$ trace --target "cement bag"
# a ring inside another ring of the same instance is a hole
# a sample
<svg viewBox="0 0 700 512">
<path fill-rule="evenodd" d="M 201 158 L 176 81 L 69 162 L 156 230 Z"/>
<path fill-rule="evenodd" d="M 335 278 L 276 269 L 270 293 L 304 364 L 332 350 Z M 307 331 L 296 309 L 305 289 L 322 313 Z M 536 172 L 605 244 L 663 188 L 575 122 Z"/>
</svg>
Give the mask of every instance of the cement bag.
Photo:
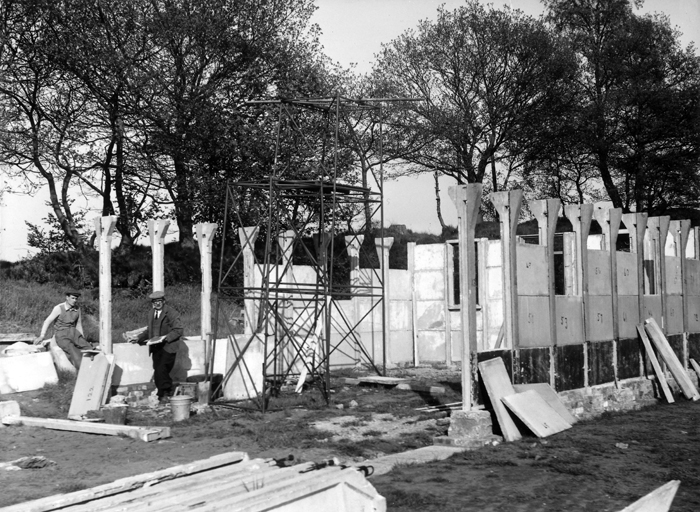
<svg viewBox="0 0 700 512">
<path fill-rule="evenodd" d="M 49 349 L 51 353 L 53 361 L 55 366 L 58 371 L 65 371 L 74 374 L 76 373 L 76 369 L 71 363 L 64 351 L 58 346 L 55 340 L 55 337 L 52 337 L 49 341 Z"/>
</svg>

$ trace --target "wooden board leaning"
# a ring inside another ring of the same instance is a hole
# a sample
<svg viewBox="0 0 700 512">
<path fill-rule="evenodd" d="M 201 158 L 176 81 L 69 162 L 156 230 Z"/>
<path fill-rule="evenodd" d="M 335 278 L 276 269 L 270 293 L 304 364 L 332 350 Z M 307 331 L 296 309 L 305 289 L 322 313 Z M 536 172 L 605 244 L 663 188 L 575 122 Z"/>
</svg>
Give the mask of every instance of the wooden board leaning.
<svg viewBox="0 0 700 512">
<path fill-rule="evenodd" d="M 666 380 L 665 376 L 662 370 L 655 353 L 651 345 L 651 343 L 647 335 L 643 324 L 638 324 L 637 329 L 640 337 L 643 343 L 647 356 L 651 363 L 658 381 L 668 403 L 674 403 L 675 400 Z"/>
<path fill-rule="evenodd" d="M 499 357 L 485 361 L 479 362 L 478 366 L 480 373 L 498 420 L 503 436 L 506 441 L 516 441 L 522 438 L 522 436 L 509 412 L 502 401 L 502 397 L 516 394 L 514 390 L 502 359 Z"/>
</svg>

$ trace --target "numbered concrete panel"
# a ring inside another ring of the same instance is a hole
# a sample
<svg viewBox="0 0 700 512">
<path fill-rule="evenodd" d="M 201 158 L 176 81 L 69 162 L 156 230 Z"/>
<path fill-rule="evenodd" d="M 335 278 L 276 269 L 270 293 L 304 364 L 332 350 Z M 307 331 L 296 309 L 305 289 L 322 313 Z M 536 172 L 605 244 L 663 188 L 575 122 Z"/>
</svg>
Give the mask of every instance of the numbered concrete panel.
<svg viewBox="0 0 700 512">
<path fill-rule="evenodd" d="M 540 296 L 546 296 L 549 292 L 547 277 L 548 274 L 545 247 L 531 244 L 516 244 L 517 264 L 517 283 L 519 295 Z"/>
<path fill-rule="evenodd" d="M 695 333 L 700 333 L 700 297 L 696 296 L 690 296 L 686 298 L 688 305 L 688 332 Z"/>
<path fill-rule="evenodd" d="M 565 345 L 580 344 L 584 342 L 583 325 L 583 318 L 582 301 L 581 297 L 556 296 L 556 313 L 555 320 L 557 332 L 557 345 Z"/>
<path fill-rule="evenodd" d="M 666 294 L 674 294 L 681 295 L 682 291 L 681 257 L 671 257 L 667 256 L 665 260 L 666 272 Z"/>
<path fill-rule="evenodd" d="M 589 341 L 607 341 L 613 339 L 613 323 L 612 300 L 612 296 L 594 295 L 589 295 L 588 300 L 588 308 L 587 337 Z"/>
<path fill-rule="evenodd" d="M 693 296 L 700 296 L 700 260 L 690 259 L 686 261 L 687 281 L 687 294 Z"/>
<path fill-rule="evenodd" d="M 636 327 L 640 322 L 639 317 L 638 295 L 628 296 L 618 295 L 618 322 L 619 336 L 621 339 L 630 338 L 636 339 L 638 335 Z"/>
<path fill-rule="evenodd" d="M 611 295 L 611 270 L 610 253 L 606 251 L 593 250 L 589 250 L 588 255 L 588 283 L 589 295 Z"/>
<path fill-rule="evenodd" d="M 622 252 L 618 251 L 616 255 L 617 257 L 617 274 L 618 294 L 630 296 L 638 294 L 637 275 L 637 257 L 635 253 Z"/>
<path fill-rule="evenodd" d="M 430 270 L 443 270 L 445 266 L 445 252 L 446 248 L 444 244 L 430 244 L 426 245 L 417 245 L 415 248 L 415 271 Z"/>
<path fill-rule="evenodd" d="M 666 334 L 679 334 L 683 332 L 683 298 L 679 295 L 671 295 L 666 297 L 666 309 L 667 315 Z"/>
<path fill-rule="evenodd" d="M 443 270 L 432 270 L 428 271 L 416 271 L 414 275 L 415 283 L 415 295 L 417 300 L 444 300 L 445 296 L 445 275 Z"/>
<path fill-rule="evenodd" d="M 417 334 L 417 342 L 418 358 L 421 363 L 428 362 L 444 362 L 446 359 L 446 354 L 445 350 L 446 346 L 446 332 L 444 331 L 419 331 Z"/>
<path fill-rule="evenodd" d="M 661 299 L 661 295 L 644 295 L 644 316 L 643 320 L 653 317 L 661 327 L 664 323 L 662 317 Z"/>
<path fill-rule="evenodd" d="M 519 343 L 521 347 L 546 347 L 552 345 L 552 342 L 549 328 L 550 322 L 549 297 L 528 297 L 518 296 L 519 318 Z"/>
<path fill-rule="evenodd" d="M 445 306 L 443 301 L 416 301 L 416 327 L 418 331 L 431 330 L 443 330 L 446 328 L 445 315 Z"/>
</svg>

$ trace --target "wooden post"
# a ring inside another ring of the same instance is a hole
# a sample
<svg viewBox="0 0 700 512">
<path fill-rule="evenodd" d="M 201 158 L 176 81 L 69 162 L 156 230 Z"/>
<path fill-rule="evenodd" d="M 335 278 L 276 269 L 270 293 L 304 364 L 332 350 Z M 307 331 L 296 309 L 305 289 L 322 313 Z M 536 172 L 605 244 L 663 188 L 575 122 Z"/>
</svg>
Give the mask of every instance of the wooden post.
<svg viewBox="0 0 700 512">
<path fill-rule="evenodd" d="M 691 220 L 675 220 L 670 222 L 669 227 L 670 232 L 676 241 L 677 256 L 680 258 L 681 272 L 681 280 L 683 303 L 683 331 L 685 335 L 688 331 L 689 327 L 688 318 L 689 313 L 688 309 L 687 292 L 688 288 L 687 275 L 687 263 L 686 250 L 688 243 L 689 235 L 691 228 Z"/>
<path fill-rule="evenodd" d="M 666 271 L 665 248 L 670 221 L 670 216 L 648 217 L 648 230 L 651 238 L 654 242 L 655 248 L 654 261 L 655 259 L 655 292 L 660 295 L 661 303 L 661 328 L 665 334 L 667 330 L 667 324 L 666 320 L 667 316 L 666 279 Z"/>
<path fill-rule="evenodd" d="M 164 291 L 164 239 L 167 234 L 170 221 L 168 220 L 158 219 L 160 220 L 149 220 L 148 225 L 152 250 L 152 279 L 153 291 Z"/>
<path fill-rule="evenodd" d="M 200 267 L 202 279 L 200 299 L 200 333 L 204 346 L 205 374 L 208 374 L 210 369 L 213 364 L 213 357 L 212 348 L 210 344 L 212 328 L 211 323 L 212 264 L 212 246 L 214 234 L 217 228 L 217 223 L 199 223 L 195 225 L 195 232 L 199 248 L 200 256 Z"/>
<path fill-rule="evenodd" d="M 251 336 L 257 329 L 257 312 L 255 300 L 259 298 L 258 294 L 249 290 L 255 286 L 255 279 L 254 270 L 255 266 L 254 247 L 259 231 L 259 227 L 245 227 L 239 229 L 239 238 L 243 255 L 243 271 L 244 297 L 244 332 L 247 336 Z"/>
<path fill-rule="evenodd" d="M 375 244 L 381 267 L 381 273 L 383 285 L 382 288 L 382 319 L 383 341 L 383 362 L 384 372 L 386 372 L 387 367 L 392 364 L 391 337 L 390 323 L 389 318 L 391 313 L 390 302 L 391 298 L 390 291 L 389 266 L 389 253 L 394 241 L 393 237 L 375 238 Z"/>
<path fill-rule="evenodd" d="M 506 339 L 514 351 L 514 371 L 517 367 L 515 359 L 518 347 L 519 349 L 518 322 L 516 238 L 516 233 L 522 202 L 522 189 L 513 191 L 495 192 L 490 195 L 490 199 L 499 213 L 502 257 L 504 316 L 505 333 Z"/>
<path fill-rule="evenodd" d="M 462 411 L 471 411 L 475 409 L 478 397 L 477 354 L 478 347 L 476 321 L 476 305 L 477 299 L 476 280 L 475 229 L 482 196 L 482 184 L 469 184 L 450 187 L 448 191 L 451 198 L 457 209 L 458 221 L 460 281 L 461 350 L 462 370 Z M 446 333 L 449 339 L 450 333 Z"/>
<path fill-rule="evenodd" d="M 112 354 L 112 322 L 111 299 L 111 250 L 112 236 L 116 226 L 117 216 L 102 216 L 94 219 L 95 230 L 99 243 L 99 310 L 100 326 L 99 337 L 101 350 L 106 354 Z"/>
<path fill-rule="evenodd" d="M 536 200 L 530 203 L 530 208 L 538 223 L 539 237 L 539 244 L 545 246 L 545 253 L 547 261 L 547 274 L 550 318 L 549 327 L 551 343 L 550 350 L 550 385 L 554 388 L 555 384 L 556 366 L 556 357 L 555 348 L 557 344 L 556 315 L 556 305 L 554 251 L 554 240 L 559 212 L 561 208 L 561 201 L 557 199 Z"/>
</svg>

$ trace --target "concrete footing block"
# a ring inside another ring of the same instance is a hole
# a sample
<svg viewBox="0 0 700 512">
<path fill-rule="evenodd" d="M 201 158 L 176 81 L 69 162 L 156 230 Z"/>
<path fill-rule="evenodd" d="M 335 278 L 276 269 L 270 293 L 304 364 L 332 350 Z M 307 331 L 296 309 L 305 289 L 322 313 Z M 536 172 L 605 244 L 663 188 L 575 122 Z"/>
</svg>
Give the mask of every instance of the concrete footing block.
<svg viewBox="0 0 700 512">
<path fill-rule="evenodd" d="M 0 401 L 0 420 L 3 418 L 9 416 L 20 416 L 21 414 L 19 405 L 17 401 L 12 400 L 10 401 Z M 0 428 L 3 428 L 5 425 L 0 422 Z"/>
<path fill-rule="evenodd" d="M 493 428 L 491 415 L 488 411 L 479 410 L 475 411 L 453 411 L 450 420 L 450 426 L 448 432 L 448 436 L 453 439 L 471 440 L 486 439 L 490 439 L 493 435 Z"/>
</svg>

